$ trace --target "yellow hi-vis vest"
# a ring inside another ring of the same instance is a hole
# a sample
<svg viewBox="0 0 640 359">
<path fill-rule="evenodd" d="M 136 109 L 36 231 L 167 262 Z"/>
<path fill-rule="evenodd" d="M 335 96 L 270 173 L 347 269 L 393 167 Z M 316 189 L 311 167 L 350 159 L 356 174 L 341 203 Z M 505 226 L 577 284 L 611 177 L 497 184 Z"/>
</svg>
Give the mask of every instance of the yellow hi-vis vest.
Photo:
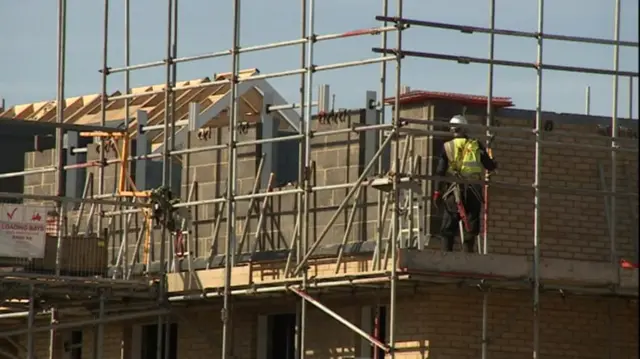
<svg viewBox="0 0 640 359">
<path fill-rule="evenodd" d="M 463 177 L 480 177 L 484 170 L 483 166 L 480 159 L 480 149 L 478 141 L 474 139 L 462 138 L 456 138 L 445 143 L 444 146 L 449 165 L 448 172 L 453 175 L 459 175 Z"/>
</svg>

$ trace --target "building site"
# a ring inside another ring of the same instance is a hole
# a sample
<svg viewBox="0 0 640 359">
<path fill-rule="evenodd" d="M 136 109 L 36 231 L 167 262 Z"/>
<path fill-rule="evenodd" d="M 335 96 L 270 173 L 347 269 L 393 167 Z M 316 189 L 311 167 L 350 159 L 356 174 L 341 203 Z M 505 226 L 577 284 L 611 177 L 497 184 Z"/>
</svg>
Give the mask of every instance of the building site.
<svg viewBox="0 0 640 359">
<path fill-rule="evenodd" d="M 0 108 L 0 358 L 14 359 L 339 359 L 519 359 L 633 359 L 638 357 L 638 122 L 630 106 L 638 103 L 626 85 L 638 80 L 638 70 L 624 71 L 619 68 L 620 49 L 638 49 L 638 41 L 620 41 L 620 0 L 614 0 L 616 31 L 612 39 L 551 34 L 544 30 L 544 0 L 538 0 L 538 31 L 526 32 L 495 27 L 495 0 L 491 0 L 488 28 L 407 17 L 401 0 L 381 0 L 378 27 L 337 33 L 318 33 L 315 28 L 315 0 L 301 0 L 301 32 L 276 43 L 240 47 L 240 0 L 233 0 L 234 26 L 227 31 L 233 47 L 186 58 L 177 55 L 178 0 L 167 0 L 166 58 L 114 67 L 107 56 L 109 1 L 105 0 L 102 86 L 92 94 L 70 98 L 65 95 L 67 1 L 58 0 L 57 98 Z M 555 71 L 600 75 L 613 79 L 613 109 L 610 116 L 546 111 L 542 104 L 542 75 Z M 488 78 L 487 93 L 453 93 L 404 87 L 402 62 L 411 57 L 478 65 Z M 484 35 L 490 39 L 486 58 L 428 52 L 429 48 L 403 48 L 403 35 L 417 27 Z M 352 108 L 333 108 L 331 86 L 314 80 L 315 73 L 359 66 L 380 67 L 380 86 L 361 93 L 361 104 Z M 606 52 L 613 48 L 613 70 L 541 62 L 545 40 L 597 44 Z M 530 68 L 537 81 L 521 85 L 536 88 L 536 109 L 518 108 L 511 98 L 494 96 L 495 67 Z M 318 42 L 378 36 L 380 44 L 358 60 L 319 65 L 313 55 Z M 259 65 L 240 68 L 240 58 L 246 53 L 284 47 L 299 48 L 300 68 L 271 73 L 260 72 Z M 538 56 L 526 63 L 496 58 L 494 48 L 496 36 L 527 38 L 536 43 Z M 177 81 L 177 69 L 184 63 L 228 56 L 231 66 L 187 81 Z M 130 72 L 163 67 L 167 77 L 143 87 L 131 87 Z M 300 97 L 286 99 L 270 81 L 287 76 L 299 79 Z M 123 74 L 124 82 L 117 92 L 107 91 L 112 74 Z M 617 109 L 621 97 L 629 95 L 629 111 Z M 129 31 L 129 0 L 125 0 L 127 40 Z"/>
</svg>

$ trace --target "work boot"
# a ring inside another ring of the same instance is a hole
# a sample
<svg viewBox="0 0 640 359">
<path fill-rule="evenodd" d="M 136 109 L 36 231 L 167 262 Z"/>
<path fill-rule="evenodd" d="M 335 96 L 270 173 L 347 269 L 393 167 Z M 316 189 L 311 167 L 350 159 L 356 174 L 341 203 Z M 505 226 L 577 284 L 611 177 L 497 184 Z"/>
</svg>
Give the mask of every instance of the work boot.
<svg viewBox="0 0 640 359">
<path fill-rule="evenodd" d="M 454 245 L 455 241 L 453 237 L 448 237 L 440 236 L 441 242 L 441 251 L 446 252 L 453 252 Z"/>
<path fill-rule="evenodd" d="M 475 241 L 473 240 L 465 240 L 464 243 L 465 252 L 470 253 L 475 253 Z"/>
</svg>

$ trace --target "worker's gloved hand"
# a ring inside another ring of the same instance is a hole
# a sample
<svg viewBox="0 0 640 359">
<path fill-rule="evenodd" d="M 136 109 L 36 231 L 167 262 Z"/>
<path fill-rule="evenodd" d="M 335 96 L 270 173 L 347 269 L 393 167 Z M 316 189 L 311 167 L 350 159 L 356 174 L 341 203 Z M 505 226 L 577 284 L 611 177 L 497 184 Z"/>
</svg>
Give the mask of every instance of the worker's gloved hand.
<svg viewBox="0 0 640 359">
<path fill-rule="evenodd" d="M 437 208 L 438 207 L 438 203 L 441 198 L 441 194 L 439 191 L 435 191 L 432 196 L 432 202 L 433 206 Z"/>
<path fill-rule="evenodd" d="M 438 201 L 441 197 L 441 193 L 439 191 L 435 191 L 433 194 L 432 199 L 434 202 Z"/>
</svg>

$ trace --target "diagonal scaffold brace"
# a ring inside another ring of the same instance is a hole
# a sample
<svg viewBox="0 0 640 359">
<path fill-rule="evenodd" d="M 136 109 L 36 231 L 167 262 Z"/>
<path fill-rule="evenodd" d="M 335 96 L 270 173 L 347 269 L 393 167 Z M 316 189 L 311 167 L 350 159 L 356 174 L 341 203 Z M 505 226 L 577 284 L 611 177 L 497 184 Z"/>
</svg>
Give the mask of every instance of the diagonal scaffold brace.
<svg viewBox="0 0 640 359">
<path fill-rule="evenodd" d="M 375 346 L 387 353 L 391 352 L 390 346 L 384 343 L 377 339 L 373 336 L 367 333 L 333 311 L 312 297 L 307 293 L 299 288 L 293 287 L 288 287 L 288 289 L 300 297 L 307 302 L 313 305 L 345 326 L 350 329 Z"/>
</svg>

